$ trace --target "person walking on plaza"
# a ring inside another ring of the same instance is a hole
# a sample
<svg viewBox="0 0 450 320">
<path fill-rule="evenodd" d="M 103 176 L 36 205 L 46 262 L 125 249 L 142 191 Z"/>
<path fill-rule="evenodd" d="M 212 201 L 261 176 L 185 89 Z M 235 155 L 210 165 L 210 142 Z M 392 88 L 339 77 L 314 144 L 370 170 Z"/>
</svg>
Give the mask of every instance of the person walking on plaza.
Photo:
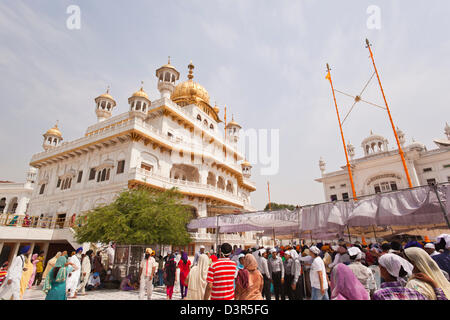
<svg viewBox="0 0 450 320">
<path fill-rule="evenodd" d="M 436 290 L 442 290 L 447 300 L 450 299 L 450 284 L 435 261 L 423 249 L 416 247 L 411 247 L 404 250 L 405 256 L 414 267 L 412 271 L 412 277 L 409 278 L 405 287 L 416 290 L 430 300 L 438 300 L 438 295 L 436 295 Z"/>
<path fill-rule="evenodd" d="M 291 259 L 293 260 L 292 269 L 292 275 L 293 275 L 291 287 L 292 292 L 293 300 L 303 300 L 305 297 L 305 277 L 304 268 L 300 260 L 300 257 L 296 249 L 291 249 L 290 252 Z"/>
<path fill-rule="evenodd" d="M 281 257 L 277 255 L 277 251 L 274 247 L 270 251 L 271 255 L 268 260 L 269 271 L 270 273 L 274 289 L 275 300 L 285 300 L 285 296 L 283 292 L 283 287 L 285 274 L 284 265 Z"/>
<path fill-rule="evenodd" d="M 236 280 L 235 297 L 236 300 L 263 300 L 262 294 L 262 290 L 264 285 L 264 281 L 263 277 L 257 268 L 257 262 L 255 258 L 252 254 L 246 254 L 243 263 L 244 269 L 239 270 Z"/>
<path fill-rule="evenodd" d="M 0 299 L 9 300 L 20 300 L 20 284 L 23 272 L 27 271 L 25 264 L 26 260 L 26 256 L 28 255 L 30 250 L 30 246 L 25 246 L 19 251 L 19 255 L 14 258 L 8 270 L 7 276 L 4 280 L 2 285 L 0 288 Z"/>
<path fill-rule="evenodd" d="M 228 243 L 223 243 L 220 248 L 220 258 L 211 264 L 208 271 L 207 284 L 204 295 L 204 300 L 221 300 L 234 300 L 234 283 L 237 273 L 237 266 L 235 262 L 230 260 L 229 257 L 232 251 L 232 246 Z"/>
<path fill-rule="evenodd" d="M 81 261 L 80 263 L 82 249 L 81 247 L 76 250 L 76 251 L 68 260 L 68 262 L 72 263 L 73 267 L 73 270 L 68 274 L 67 278 L 66 287 L 68 294 L 68 298 L 75 298 L 76 296 L 76 291 L 78 287 L 80 281 L 81 269 Z"/>
<path fill-rule="evenodd" d="M 201 245 L 199 249 L 199 252 L 196 252 L 194 257 L 193 266 L 197 265 L 199 257 L 203 254 L 205 253 L 205 246 Z"/>
<path fill-rule="evenodd" d="M 312 262 L 310 271 L 311 291 L 312 289 L 311 296 L 311 300 L 329 300 L 328 291 L 327 293 L 328 285 L 328 281 L 325 267 L 324 263 L 322 259 L 319 255 L 321 250 L 315 246 L 311 246 L 309 249 L 311 257 L 313 258 L 313 262 Z"/>
<path fill-rule="evenodd" d="M 44 283 L 43 290 L 46 294 L 46 300 L 67 300 L 66 291 L 66 282 L 67 274 L 72 270 L 72 266 L 66 266 L 67 259 L 63 255 L 57 259 L 54 267 L 50 271 L 47 276 Z"/>
<path fill-rule="evenodd" d="M 22 299 L 25 292 L 28 288 L 30 279 L 31 279 L 33 272 L 33 268 L 34 266 L 31 260 L 31 257 L 28 255 L 25 260 L 25 267 L 26 269 L 22 274 L 20 282 L 20 299 Z"/>
<path fill-rule="evenodd" d="M 34 282 L 36 274 L 36 270 L 37 268 L 36 266 L 39 261 L 38 258 L 38 254 L 36 253 L 32 255 L 31 260 L 33 266 L 32 267 L 33 272 L 32 272 L 27 288 L 30 290 Z"/>
<path fill-rule="evenodd" d="M 350 268 L 344 264 L 340 263 L 334 267 L 331 273 L 331 300 L 370 300 L 370 296 L 365 287 L 363 286 Z"/>
<path fill-rule="evenodd" d="M 176 273 L 176 267 L 175 258 L 173 254 L 169 254 L 167 261 L 164 268 L 164 282 L 166 286 L 166 289 L 167 299 L 171 300 L 172 298 L 174 288 Z"/>
<path fill-rule="evenodd" d="M 35 279 L 33 285 L 39 286 L 42 280 L 43 274 L 44 268 L 43 270 L 44 262 L 44 256 L 45 252 L 43 251 L 41 251 L 39 252 L 38 261 L 36 265 L 36 272 Z"/>
<path fill-rule="evenodd" d="M 180 284 L 181 298 L 183 299 L 186 297 L 188 288 L 186 282 L 185 283 L 186 278 L 188 275 L 190 270 L 191 264 L 190 260 L 189 260 L 186 252 L 183 252 L 180 261 L 179 261 L 177 266 L 180 270 Z"/>
<path fill-rule="evenodd" d="M 153 277 L 154 277 L 157 265 L 155 260 L 152 254 L 153 250 L 150 248 L 146 248 L 144 257 L 141 262 L 140 266 L 139 277 L 140 281 L 139 288 L 139 300 L 145 300 L 145 294 L 147 294 L 147 300 L 151 300 L 151 298 L 153 291 Z"/>
<path fill-rule="evenodd" d="M 77 291 L 79 295 L 86 295 L 85 290 L 87 283 L 88 283 L 91 272 L 91 257 L 93 252 L 92 250 L 88 250 L 82 260 L 81 265 L 81 283 L 78 288 Z"/>
<path fill-rule="evenodd" d="M 193 266 L 190 271 L 185 281 L 188 287 L 187 292 L 186 300 L 203 300 L 204 293 L 207 285 L 207 280 L 209 265 L 209 257 L 205 254 L 201 254 L 198 259 L 197 265 Z"/>
<path fill-rule="evenodd" d="M 93 260 L 93 272 L 98 272 L 100 275 L 104 269 L 104 267 L 102 263 L 102 258 L 100 250 L 99 250 L 95 256 Z"/>
<path fill-rule="evenodd" d="M 264 249 L 260 249 L 260 253 L 259 264 L 258 268 L 263 277 L 264 281 L 264 285 L 262 293 L 263 297 L 267 300 L 271 300 L 271 289 L 270 291 L 271 284 L 271 280 L 272 280 L 268 265 L 268 252 Z"/>
<path fill-rule="evenodd" d="M 163 255 L 159 255 L 159 258 L 157 262 L 158 264 L 158 272 L 157 270 L 158 276 L 158 286 L 163 286 L 164 284 L 164 277 L 163 279 L 164 271 L 164 260 L 162 256 Z"/>
<path fill-rule="evenodd" d="M 42 278 L 44 281 L 49 272 L 55 265 L 57 260 L 62 254 L 61 252 L 57 252 L 55 256 L 47 262 L 47 265 L 42 275 Z"/>
</svg>

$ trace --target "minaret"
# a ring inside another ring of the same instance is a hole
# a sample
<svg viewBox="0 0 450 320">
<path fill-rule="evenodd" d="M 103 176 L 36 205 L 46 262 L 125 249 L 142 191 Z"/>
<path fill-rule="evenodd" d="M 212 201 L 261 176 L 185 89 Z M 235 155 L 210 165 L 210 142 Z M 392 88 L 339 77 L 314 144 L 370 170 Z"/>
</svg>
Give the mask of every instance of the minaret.
<svg viewBox="0 0 450 320">
<path fill-rule="evenodd" d="M 397 135 L 401 146 L 403 149 L 403 147 L 405 143 L 405 135 L 403 131 L 397 127 L 396 126 Z"/>
<path fill-rule="evenodd" d="M 353 159 L 355 155 L 355 148 L 350 142 L 350 140 L 347 145 L 347 150 L 348 154 L 352 160 L 353 160 Z"/>
<path fill-rule="evenodd" d="M 95 98 L 96 108 L 96 113 L 98 121 L 99 122 L 103 121 L 111 117 L 112 113 L 112 109 L 116 106 L 116 102 L 113 98 L 109 93 L 109 85 L 106 92 L 106 93 L 103 94 Z"/>
<path fill-rule="evenodd" d="M 25 187 L 30 188 L 32 188 L 36 180 L 36 175 L 37 169 L 33 167 L 30 167 L 28 171 L 27 170 L 27 175 L 26 180 Z"/>
<path fill-rule="evenodd" d="M 321 156 L 319 162 L 319 167 L 323 176 L 324 172 L 325 173 L 326 168 L 326 164 L 323 158 Z"/>
<path fill-rule="evenodd" d="M 168 63 L 162 66 L 156 70 L 156 76 L 158 79 L 158 89 L 161 94 L 161 98 L 165 98 L 169 99 L 175 87 L 175 83 L 179 78 L 180 74 L 175 68 L 175 67 L 170 64 L 170 56 L 168 57 Z"/>
<path fill-rule="evenodd" d="M 227 140 L 233 143 L 237 143 L 239 139 L 239 132 L 241 128 L 241 126 L 237 123 L 234 121 L 234 117 L 232 114 L 232 121 L 227 124 L 225 128 L 226 130 L 227 136 Z"/>
<path fill-rule="evenodd" d="M 61 142 L 63 139 L 62 135 L 58 128 L 58 123 L 56 123 L 54 127 L 48 130 L 47 132 L 43 134 L 44 139 L 42 147 L 46 150 L 48 150 L 55 147 L 59 146 Z"/>
<path fill-rule="evenodd" d="M 128 100 L 128 101 L 130 105 L 130 112 L 131 114 L 142 118 L 145 119 L 149 110 L 151 103 L 147 94 L 143 89 L 143 81 L 141 81 L 141 88 L 132 95 Z"/>
<path fill-rule="evenodd" d="M 250 163 L 246 160 L 244 160 L 241 164 L 243 175 L 247 179 L 251 177 L 251 169 L 252 167 Z"/>
</svg>

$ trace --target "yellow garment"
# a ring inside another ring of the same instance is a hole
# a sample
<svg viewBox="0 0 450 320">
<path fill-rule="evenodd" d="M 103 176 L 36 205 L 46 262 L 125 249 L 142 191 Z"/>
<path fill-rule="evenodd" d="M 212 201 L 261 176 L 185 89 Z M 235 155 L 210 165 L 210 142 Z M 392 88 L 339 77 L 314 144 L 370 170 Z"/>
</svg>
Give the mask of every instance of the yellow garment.
<svg viewBox="0 0 450 320">
<path fill-rule="evenodd" d="M 22 272 L 22 275 L 20 283 L 20 298 L 22 299 L 25 292 L 28 286 L 30 280 L 33 273 L 33 265 L 30 258 L 28 257 L 24 264 L 24 268 L 27 268 L 27 270 Z"/>
<path fill-rule="evenodd" d="M 421 272 L 427 275 L 436 282 L 437 286 L 442 289 L 447 299 L 450 299 L 450 284 L 445 277 L 437 264 L 429 255 L 426 251 L 420 248 L 416 247 L 411 247 L 404 250 L 405 254 L 412 264 Z M 410 285 L 419 286 L 418 279 Z M 409 280 L 411 281 L 415 279 Z"/>
<path fill-rule="evenodd" d="M 36 265 L 36 273 L 42 273 L 43 271 L 43 264 L 44 258 L 40 256 L 38 258 L 39 262 Z"/>
<path fill-rule="evenodd" d="M 54 266 L 55 265 L 57 260 L 61 255 L 62 254 L 61 252 L 57 252 L 57 254 L 51 259 L 48 262 L 44 272 L 42 278 L 45 279 L 47 275 Z"/>
<path fill-rule="evenodd" d="M 329 273 L 331 272 L 331 268 L 328 267 L 328 265 L 332 263 L 332 259 L 331 255 L 327 252 L 326 252 L 323 259 L 324 264 L 326 268 L 326 272 Z"/>
</svg>

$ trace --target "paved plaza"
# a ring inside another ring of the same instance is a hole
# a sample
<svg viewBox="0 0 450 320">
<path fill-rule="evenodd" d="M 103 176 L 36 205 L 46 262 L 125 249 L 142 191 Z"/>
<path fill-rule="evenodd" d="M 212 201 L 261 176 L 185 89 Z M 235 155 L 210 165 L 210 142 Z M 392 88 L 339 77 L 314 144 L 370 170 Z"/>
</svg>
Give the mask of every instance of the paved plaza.
<svg viewBox="0 0 450 320">
<path fill-rule="evenodd" d="M 138 290 L 134 291 L 122 291 L 115 289 L 104 289 L 106 290 L 90 291 L 86 291 L 86 296 L 79 296 L 74 299 L 68 299 L 69 301 L 72 300 L 139 300 L 138 295 Z M 34 287 L 26 291 L 24 295 L 23 300 L 45 300 L 45 293 L 39 288 Z M 152 298 L 154 300 L 166 300 L 166 296 L 165 287 L 155 287 L 153 291 Z M 180 300 L 181 296 L 179 292 L 174 292 L 173 296 L 173 300 Z"/>
</svg>

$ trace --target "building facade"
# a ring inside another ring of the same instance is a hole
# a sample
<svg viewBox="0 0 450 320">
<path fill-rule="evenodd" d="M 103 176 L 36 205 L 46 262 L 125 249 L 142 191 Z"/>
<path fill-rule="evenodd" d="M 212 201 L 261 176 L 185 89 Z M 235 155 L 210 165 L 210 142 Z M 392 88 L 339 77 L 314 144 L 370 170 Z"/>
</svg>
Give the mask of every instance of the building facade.
<svg viewBox="0 0 450 320">
<path fill-rule="evenodd" d="M 346 144 L 357 196 L 366 195 L 406 188 L 409 186 L 399 153 L 398 148 L 388 149 L 388 140 L 382 136 L 375 134 L 371 131 L 370 135 L 362 141 L 361 146 L 365 155 L 356 159 L 355 148 L 351 143 Z M 433 183 L 441 183 L 450 181 L 450 127 L 447 123 L 444 130 L 447 139 L 435 139 L 436 149 L 428 150 L 424 144 L 413 140 L 409 145 L 405 145 L 405 135 L 401 130 L 397 129 L 399 141 L 403 151 L 408 170 L 413 186 L 427 185 Z M 340 170 L 330 172 L 326 172 L 326 164 L 322 157 L 319 161 L 319 167 L 321 171 L 321 177 L 315 180 L 323 184 L 325 201 L 345 200 L 353 197 L 347 166 L 342 166 Z"/>
<path fill-rule="evenodd" d="M 234 119 L 225 126 L 225 135 L 220 127 L 222 122 L 219 107 L 211 106 L 209 94 L 204 87 L 194 81 L 193 64 L 188 65 L 189 72 L 187 81 L 176 84 L 181 74 L 169 62 L 156 70 L 157 88 L 161 94 L 159 100 L 151 101 L 143 86 L 129 97 L 126 111 L 115 115 L 117 104 L 108 91 L 95 98 L 94 110 L 97 116 L 97 122 L 89 126 L 81 138 L 63 143 L 63 137 L 58 124 L 43 134 L 43 151 L 33 155 L 30 164 L 34 173 L 32 187 L 25 187 L 29 198 L 22 200 L 17 196 L 16 214 L 24 214 L 28 202 L 27 214 L 31 216 L 33 223 L 47 222 L 57 228 L 62 229 L 74 222 L 76 217 L 100 205 L 111 203 L 121 191 L 140 186 L 155 190 L 165 190 L 175 186 L 184 197 L 183 202 L 191 207 L 195 217 L 203 217 L 254 210 L 250 203 L 251 193 L 257 189 L 251 180 L 251 165 L 238 150 L 239 131 L 241 127 Z M 192 234 L 193 242 L 183 249 L 193 255 L 201 244 L 213 249 L 216 240 L 214 230 L 200 230 Z M 220 239 L 238 245 L 250 246 L 256 243 L 255 235 L 251 233 L 221 235 Z M 10 197 L 0 193 L 0 197 L 10 207 Z"/>
</svg>

